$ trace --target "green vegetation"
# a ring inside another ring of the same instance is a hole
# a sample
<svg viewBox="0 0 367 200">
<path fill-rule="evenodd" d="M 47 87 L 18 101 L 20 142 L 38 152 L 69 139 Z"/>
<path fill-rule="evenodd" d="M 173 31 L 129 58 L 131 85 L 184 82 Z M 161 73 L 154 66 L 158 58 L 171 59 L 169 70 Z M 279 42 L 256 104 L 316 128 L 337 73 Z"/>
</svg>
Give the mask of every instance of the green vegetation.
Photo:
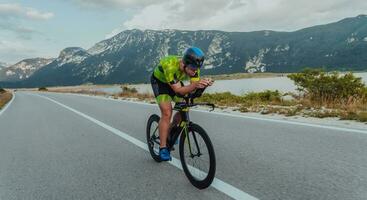
<svg viewBox="0 0 367 200">
<path fill-rule="evenodd" d="M 130 87 L 126 85 L 122 85 L 124 86 L 121 86 L 122 92 L 125 93 L 132 93 L 133 94 L 138 93 L 137 89 L 133 87 Z"/>
<path fill-rule="evenodd" d="M 223 107 L 235 107 L 242 112 L 258 112 L 264 114 L 274 113 L 281 114 L 288 116 L 301 115 L 321 118 L 330 117 L 338 117 L 341 119 L 346 119 L 355 120 L 363 122 L 367 122 L 367 88 L 359 77 L 355 77 L 352 73 L 341 74 L 337 72 L 332 72 L 328 73 L 318 69 L 308 69 L 302 72 L 288 75 L 291 80 L 293 80 L 298 88 L 299 94 L 288 93 L 282 94 L 278 91 L 272 91 L 268 90 L 261 92 L 251 92 L 241 96 L 235 95 L 228 92 L 209 94 L 205 94 L 197 100 L 200 102 L 210 102 Z"/>
<path fill-rule="evenodd" d="M 1 88 L 0 89 L 0 94 L 7 92 L 6 91 L 5 89 Z"/>
<path fill-rule="evenodd" d="M 122 92 L 118 94 L 115 94 L 114 97 L 116 99 L 120 97 L 125 98 L 135 98 L 141 100 L 147 100 L 151 102 L 155 101 L 153 95 L 144 93 L 138 93 L 138 90 L 135 88 L 130 86 L 124 85 L 122 85 L 121 88 L 122 88 Z"/>
<path fill-rule="evenodd" d="M 263 92 L 251 92 L 245 95 L 244 96 L 245 101 L 258 102 L 274 103 L 277 104 L 281 102 L 281 93 L 277 90 L 273 91 L 269 90 L 267 90 Z"/>
<path fill-rule="evenodd" d="M 262 104 L 280 104 L 282 101 L 281 96 L 282 96 L 280 92 L 276 90 L 276 91 L 267 90 L 263 92 L 251 92 L 247 94 L 242 96 L 234 95 L 229 92 L 217 93 L 210 94 L 206 93 L 196 101 L 200 102 L 210 102 L 220 106 L 239 106 L 243 105 L 250 106 Z"/>
<path fill-rule="evenodd" d="M 47 91 L 49 90 L 45 87 L 42 87 L 38 88 L 38 91 Z"/>
<path fill-rule="evenodd" d="M 367 122 L 367 111 L 362 111 L 358 112 L 346 112 L 345 114 L 345 112 L 339 117 L 343 120 L 356 120 L 362 122 Z"/>
<path fill-rule="evenodd" d="M 328 73 L 323 71 L 319 69 L 308 69 L 300 73 L 297 73 L 288 75 L 289 78 L 294 81 L 296 86 L 298 86 L 298 90 L 304 95 L 303 97 L 311 101 L 312 103 L 330 107 L 330 106 L 334 106 L 347 105 L 357 102 L 362 102 L 367 100 L 367 89 L 360 77 L 355 77 L 352 73 L 348 73 L 342 76 L 339 72 L 334 72 Z"/>
<path fill-rule="evenodd" d="M 298 99 L 304 106 L 316 108 L 325 108 L 330 110 L 328 112 L 314 113 L 317 117 L 330 117 L 328 116 L 339 117 L 342 119 L 350 119 L 365 122 L 367 121 L 367 88 L 360 77 L 356 77 L 351 73 L 341 74 L 338 72 L 327 73 L 319 69 L 308 69 L 300 73 L 292 74 L 287 76 L 294 81 L 297 86 L 301 94 Z"/>
</svg>

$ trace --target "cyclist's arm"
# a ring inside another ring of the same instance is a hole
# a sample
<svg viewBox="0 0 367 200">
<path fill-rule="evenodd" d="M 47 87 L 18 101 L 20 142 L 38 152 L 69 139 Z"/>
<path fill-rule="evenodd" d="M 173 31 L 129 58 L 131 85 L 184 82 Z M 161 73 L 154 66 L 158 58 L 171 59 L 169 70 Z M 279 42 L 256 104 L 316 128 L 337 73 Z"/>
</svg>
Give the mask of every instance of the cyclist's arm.
<svg viewBox="0 0 367 200">
<path fill-rule="evenodd" d="M 170 86 L 174 91 L 174 92 L 179 94 L 181 95 L 185 95 L 193 91 L 197 88 L 198 82 L 193 82 L 186 86 L 183 86 L 179 83 L 181 82 L 176 82 L 178 83 L 170 84 Z"/>
</svg>

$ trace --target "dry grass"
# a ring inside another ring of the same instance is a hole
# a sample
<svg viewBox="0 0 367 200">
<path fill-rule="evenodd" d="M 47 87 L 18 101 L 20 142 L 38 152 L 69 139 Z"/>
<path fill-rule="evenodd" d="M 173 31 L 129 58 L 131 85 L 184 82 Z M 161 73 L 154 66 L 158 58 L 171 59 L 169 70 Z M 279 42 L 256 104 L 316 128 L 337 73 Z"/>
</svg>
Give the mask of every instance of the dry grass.
<svg viewBox="0 0 367 200">
<path fill-rule="evenodd" d="M 48 88 L 49 93 L 50 92 L 68 93 L 72 93 L 83 94 L 98 96 L 110 96 L 111 94 L 101 91 L 96 91 L 95 88 L 88 86 L 80 86 L 78 87 L 66 87 Z M 135 99 L 143 101 L 147 101 L 151 102 L 155 101 L 155 99 L 153 95 L 144 93 L 138 93 L 138 92 L 135 88 L 128 86 L 124 85 L 120 87 L 124 91 L 117 94 L 112 95 L 113 98 L 116 99 L 120 98 L 125 99 Z"/>
<path fill-rule="evenodd" d="M 367 122 L 367 101 L 364 99 L 354 99 L 350 101 L 342 103 L 341 102 L 329 101 L 317 102 L 305 96 L 294 96 L 295 98 L 291 100 L 283 100 L 283 95 L 275 91 L 263 91 L 265 92 L 251 93 L 241 96 L 234 95 L 228 92 L 223 93 L 205 94 L 197 100 L 203 102 L 210 102 L 222 107 L 237 107 L 234 109 L 243 112 L 255 112 L 263 114 L 269 114 L 274 113 L 289 116 L 293 116 L 297 115 L 321 118 L 332 117 L 338 117 L 341 119 L 346 119 L 355 120 L 363 122 Z"/>
<path fill-rule="evenodd" d="M 47 90 L 50 92 L 54 92 L 65 93 L 70 93 L 85 94 L 99 96 L 104 96 L 108 95 L 107 93 L 100 91 L 91 90 L 87 89 L 80 89 L 66 88 L 62 88 L 54 89 L 56 88 L 52 88 Z"/>
<path fill-rule="evenodd" d="M 124 99 L 131 98 L 137 99 L 143 101 L 147 101 L 151 102 L 155 99 L 153 95 L 146 93 L 140 93 L 135 89 L 137 88 L 130 87 L 125 85 L 121 87 L 123 91 L 113 96 L 115 99 L 119 98 L 119 97 Z"/>
<path fill-rule="evenodd" d="M 4 105 L 9 102 L 12 98 L 12 93 L 8 92 L 1 92 L 0 95 L 0 109 L 3 108 Z"/>
</svg>

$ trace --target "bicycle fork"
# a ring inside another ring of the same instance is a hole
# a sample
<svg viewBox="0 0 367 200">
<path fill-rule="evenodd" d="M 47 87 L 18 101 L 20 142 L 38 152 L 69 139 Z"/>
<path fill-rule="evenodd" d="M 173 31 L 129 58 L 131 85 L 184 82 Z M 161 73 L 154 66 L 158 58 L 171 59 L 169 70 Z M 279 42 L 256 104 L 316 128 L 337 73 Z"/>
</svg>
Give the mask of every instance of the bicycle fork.
<svg viewBox="0 0 367 200">
<path fill-rule="evenodd" d="M 195 133 L 192 130 L 192 136 L 194 140 L 196 147 L 197 151 L 197 155 L 193 154 L 193 152 L 191 144 L 189 134 L 188 127 L 186 124 L 183 129 L 184 131 L 184 133 L 186 137 L 185 137 L 187 140 L 189 148 L 190 156 L 192 158 L 194 158 L 196 156 L 200 157 L 203 154 L 201 154 L 199 146 L 197 140 Z"/>
</svg>

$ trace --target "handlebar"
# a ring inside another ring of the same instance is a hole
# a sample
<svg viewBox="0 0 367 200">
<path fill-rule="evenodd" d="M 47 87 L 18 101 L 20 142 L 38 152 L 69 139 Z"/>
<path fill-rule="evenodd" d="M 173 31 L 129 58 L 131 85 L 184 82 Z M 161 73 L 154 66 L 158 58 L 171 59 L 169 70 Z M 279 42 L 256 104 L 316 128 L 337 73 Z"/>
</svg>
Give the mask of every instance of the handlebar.
<svg viewBox="0 0 367 200">
<path fill-rule="evenodd" d="M 215 109 L 215 105 L 211 103 L 196 103 L 192 105 L 195 106 L 202 105 L 211 107 L 211 110 L 209 111 L 213 111 Z"/>
<path fill-rule="evenodd" d="M 186 101 L 185 102 L 181 102 L 177 103 L 176 102 L 175 109 L 180 109 L 184 107 L 192 107 L 201 105 L 206 106 L 212 107 L 210 111 L 213 111 L 215 109 L 215 105 L 211 103 L 194 103 L 194 99 L 200 97 L 204 91 L 206 89 L 204 88 L 201 89 L 196 89 L 194 92 L 184 96 L 180 95 L 177 95 L 177 96 L 182 98 Z"/>
</svg>

